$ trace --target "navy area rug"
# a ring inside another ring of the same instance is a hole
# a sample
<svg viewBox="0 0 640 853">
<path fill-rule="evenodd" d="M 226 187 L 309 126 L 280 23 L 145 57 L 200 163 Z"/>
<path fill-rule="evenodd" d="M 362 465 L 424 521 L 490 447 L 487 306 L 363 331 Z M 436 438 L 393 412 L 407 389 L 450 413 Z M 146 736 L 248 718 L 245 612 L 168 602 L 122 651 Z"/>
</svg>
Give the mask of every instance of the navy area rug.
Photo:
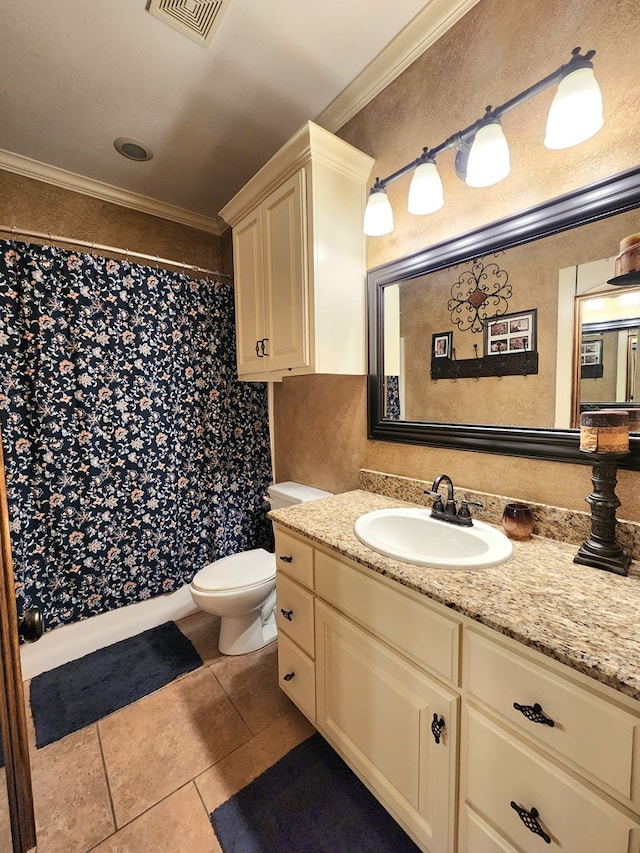
<svg viewBox="0 0 640 853">
<path fill-rule="evenodd" d="M 173 622 L 167 622 L 34 677 L 30 685 L 30 703 L 35 726 L 37 747 L 40 748 L 88 725 L 163 687 L 179 676 L 202 666 L 202 661 L 191 642 Z"/>
<path fill-rule="evenodd" d="M 419 849 L 329 745 L 319 734 L 314 734 L 211 814 L 211 821 L 224 853 L 419 853 Z"/>
</svg>

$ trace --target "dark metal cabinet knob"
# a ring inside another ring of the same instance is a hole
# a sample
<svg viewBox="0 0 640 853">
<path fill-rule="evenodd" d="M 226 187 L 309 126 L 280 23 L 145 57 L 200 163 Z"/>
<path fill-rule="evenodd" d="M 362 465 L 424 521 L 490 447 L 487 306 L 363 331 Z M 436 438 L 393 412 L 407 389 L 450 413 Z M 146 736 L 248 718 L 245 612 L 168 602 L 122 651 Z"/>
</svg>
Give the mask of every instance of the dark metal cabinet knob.
<svg viewBox="0 0 640 853">
<path fill-rule="evenodd" d="M 282 608 L 281 607 L 280 611 L 284 619 L 291 622 L 293 618 L 293 610 L 286 610 Z"/>
<path fill-rule="evenodd" d="M 293 560 L 293 556 L 283 555 L 279 557 L 280 562 L 281 561 L 290 564 Z"/>
<path fill-rule="evenodd" d="M 283 676 L 283 680 L 288 682 L 292 680 L 295 676 L 295 671 L 294 673 L 293 671 L 288 673 Z"/>
</svg>

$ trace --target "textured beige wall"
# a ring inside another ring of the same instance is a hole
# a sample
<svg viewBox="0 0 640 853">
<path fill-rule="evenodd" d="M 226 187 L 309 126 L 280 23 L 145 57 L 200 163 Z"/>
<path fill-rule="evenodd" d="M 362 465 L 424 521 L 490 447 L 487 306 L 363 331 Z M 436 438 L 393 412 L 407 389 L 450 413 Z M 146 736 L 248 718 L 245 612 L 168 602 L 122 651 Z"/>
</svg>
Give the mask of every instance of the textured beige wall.
<svg viewBox="0 0 640 853">
<path fill-rule="evenodd" d="M 67 237 L 118 247 L 223 272 L 231 271 L 230 257 L 222 258 L 221 238 L 180 224 L 96 199 L 35 180 L 0 170 L 0 224 Z"/>
<path fill-rule="evenodd" d="M 446 201 L 444 209 L 428 217 L 413 217 L 404 211 L 409 179 L 401 179 L 388 190 L 397 225 L 392 235 L 367 240 L 370 268 L 638 164 L 640 140 L 636 93 L 640 90 L 640 64 L 629 59 L 637 54 L 637 0 L 483 0 L 343 128 L 339 135 L 376 159 L 372 177 L 385 176 L 419 155 L 424 145 L 434 146 L 481 115 L 486 105 L 502 103 L 567 61 L 574 46 L 596 50 L 595 70 L 605 101 L 605 126 L 596 136 L 576 148 L 552 152 L 542 147 L 545 117 L 554 93 L 550 89 L 506 117 L 503 125 L 511 147 L 512 174 L 502 183 L 485 189 L 470 189 L 454 175 L 453 154 L 447 151 L 439 160 Z M 288 379 L 275 389 L 276 419 L 275 454 L 276 476 L 339 491 L 356 486 L 359 466 L 428 479 L 445 470 L 459 485 L 570 508 L 589 509 L 584 501 L 591 488 L 589 467 L 366 440 L 366 377 L 301 377 Z M 617 493 L 623 504 L 618 516 L 640 521 L 639 473 L 620 471 Z"/>
</svg>

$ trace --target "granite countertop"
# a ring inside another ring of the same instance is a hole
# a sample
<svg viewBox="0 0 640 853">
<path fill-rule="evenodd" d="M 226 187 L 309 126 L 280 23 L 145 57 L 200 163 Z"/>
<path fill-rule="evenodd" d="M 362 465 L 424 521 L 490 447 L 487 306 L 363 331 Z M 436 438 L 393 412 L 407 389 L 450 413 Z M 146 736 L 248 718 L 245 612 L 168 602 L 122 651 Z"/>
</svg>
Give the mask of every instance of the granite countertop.
<svg viewBox="0 0 640 853">
<path fill-rule="evenodd" d="M 496 567 L 470 571 L 440 570 L 397 561 L 378 554 L 360 543 L 353 533 L 353 525 L 360 515 L 373 510 L 414 504 L 365 491 L 358 490 L 269 512 L 269 518 L 283 526 L 301 534 L 466 616 L 519 641 L 635 699 L 640 700 L 640 572 L 633 562 L 627 577 L 573 563 L 577 547 L 537 536 L 523 542 L 513 542 L 514 551 L 509 561 Z"/>
</svg>

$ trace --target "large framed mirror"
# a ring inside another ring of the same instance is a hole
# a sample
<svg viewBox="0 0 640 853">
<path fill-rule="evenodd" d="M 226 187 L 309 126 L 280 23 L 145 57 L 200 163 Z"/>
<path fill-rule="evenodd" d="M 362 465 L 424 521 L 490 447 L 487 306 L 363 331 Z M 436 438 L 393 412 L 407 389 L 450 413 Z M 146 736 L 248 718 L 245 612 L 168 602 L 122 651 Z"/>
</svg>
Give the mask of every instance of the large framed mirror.
<svg viewBox="0 0 640 853">
<path fill-rule="evenodd" d="M 371 270 L 368 274 L 369 360 L 368 391 L 369 438 L 569 462 L 589 463 L 589 458 L 579 450 L 579 414 L 585 409 L 638 406 L 636 358 L 640 310 L 634 292 L 609 285 L 621 239 L 640 230 L 640 166 Z M 619 466 L 640 471 L 640 434 L 630 434 L 630 453 Z M 612 303 L 624 295 L 629 303 L 621 315 L 609 316 Z M 587 301 L 606 305 L 600 315 Z"/>
</svg>

